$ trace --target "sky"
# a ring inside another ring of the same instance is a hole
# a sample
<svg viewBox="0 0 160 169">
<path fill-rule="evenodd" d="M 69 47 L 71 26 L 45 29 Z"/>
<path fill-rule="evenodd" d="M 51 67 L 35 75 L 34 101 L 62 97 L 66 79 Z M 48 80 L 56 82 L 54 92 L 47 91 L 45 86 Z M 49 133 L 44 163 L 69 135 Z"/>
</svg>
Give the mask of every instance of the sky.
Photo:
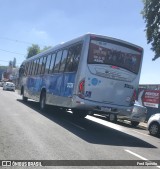
<svg viewBox="0 0 160 169">
<path fill-rule="evenodd" d="M 33 44 L 38 44 L 42 48 L 45 46 L 53 46 L 80 36 L 89 32 L 92 33 L 104 35 L 120 39 L 133 43 L 144 48 L 144 54 L 142 67 L 140 80 L 140 84 L 160 84 L 160 78 L 159 74 L 160 70 L 160 58 L 153 62 L 154 52 L 150 50 L 151 46 L 147 42 L 145 31 L 145 23 L 141 13 L 143 6 L 142 0 L 0 0 L 0 65 L 8 65 L 9 61 L 14 59 L 15 56 L 17 62 L 17 66 L 21 65 L 27 54 L 27 48 Z"/>
</svg>

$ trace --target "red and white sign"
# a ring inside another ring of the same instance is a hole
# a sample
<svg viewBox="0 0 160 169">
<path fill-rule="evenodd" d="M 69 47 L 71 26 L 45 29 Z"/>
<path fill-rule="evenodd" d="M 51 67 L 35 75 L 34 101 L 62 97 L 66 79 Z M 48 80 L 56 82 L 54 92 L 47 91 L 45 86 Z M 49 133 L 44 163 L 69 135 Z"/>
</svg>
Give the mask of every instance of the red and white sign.
<svg viewBox="0 0 160 169">
<path fill-rule="evenodd" d="M 139 93 L 138 100 L 138 101 L 142 103 L 144 106 L 149 107 L 158 108 L 160 103 L 160 92 L 159 90 L 155 91 L 157 90 L 143 90 Z"/>
</svg>

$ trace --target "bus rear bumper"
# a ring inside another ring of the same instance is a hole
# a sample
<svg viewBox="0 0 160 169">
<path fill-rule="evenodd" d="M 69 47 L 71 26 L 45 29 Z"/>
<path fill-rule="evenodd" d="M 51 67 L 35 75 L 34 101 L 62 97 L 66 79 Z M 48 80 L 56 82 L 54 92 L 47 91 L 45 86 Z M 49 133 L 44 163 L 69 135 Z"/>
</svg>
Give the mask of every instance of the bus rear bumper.
<svg viewBox="0 0 160 169">
<path fill-rule="evenodd" d="M 73 100 L 72 104 L 72 108 L 80 109 L 82 110 L 86 110 L 91 113 L 89 114 L 94 114 L 95 112 L 99 114 L 108 114 L 108 113 L 123 114 L 125 116 L 131 115 L 133 108 L 133 106 L 128 107 L 126 106 L 115 105 L 103 103 L 82 99 L 76 96 Z"/>
</svg>

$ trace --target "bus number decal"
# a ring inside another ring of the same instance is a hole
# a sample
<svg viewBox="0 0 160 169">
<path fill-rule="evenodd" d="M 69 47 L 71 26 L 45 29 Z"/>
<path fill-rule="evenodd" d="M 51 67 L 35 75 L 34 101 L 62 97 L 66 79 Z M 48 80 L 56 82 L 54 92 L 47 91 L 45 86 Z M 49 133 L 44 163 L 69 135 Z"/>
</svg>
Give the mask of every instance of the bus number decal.
<svg viewBox="0 0 160 169">
<path fill-rule="evenodd" d="M 67 88 L 73 88 L 73 83 L 67 83 Z"/>
</svg>

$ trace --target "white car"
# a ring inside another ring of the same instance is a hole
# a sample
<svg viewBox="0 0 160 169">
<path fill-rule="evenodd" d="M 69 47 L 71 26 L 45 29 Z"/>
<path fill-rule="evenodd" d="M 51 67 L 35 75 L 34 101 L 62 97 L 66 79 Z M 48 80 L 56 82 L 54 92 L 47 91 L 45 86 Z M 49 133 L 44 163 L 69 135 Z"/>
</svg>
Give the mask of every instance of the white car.
<svg viewBox="0 0 160 169">
<path fill-rule="evenodd" d="M 148 129 L 150 134 L 154 136 L 158 136 L 160 133 L 160 113 L 159 113 L 152 115 L 149 119 L 147 125 L 147 129 Z"/>
<path fill-rule="evenodd" d="M 11 82 L 5 82 L 3 85 L 3 90 L 11 90 L 15 91 L 15 84 Z"/>
</svg>

